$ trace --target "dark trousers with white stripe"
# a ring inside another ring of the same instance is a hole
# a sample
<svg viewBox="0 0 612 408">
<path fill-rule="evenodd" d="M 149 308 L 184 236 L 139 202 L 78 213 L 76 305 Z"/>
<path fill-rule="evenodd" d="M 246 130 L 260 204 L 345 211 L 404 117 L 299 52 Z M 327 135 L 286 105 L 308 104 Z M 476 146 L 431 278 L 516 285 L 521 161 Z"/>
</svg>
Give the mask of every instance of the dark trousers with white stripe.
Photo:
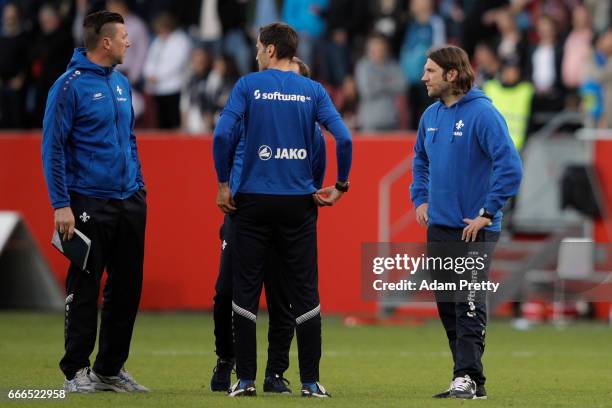
<svg viewBox="0 0 612 408">
<path fill-rule="evenodd" d="M 484 385 L 486 380 L 482 363 L 482 357 L 484 353 L 487 319 L 487 313 L 486 294 L 480 295 L 472 303 L 462 299 L 464 295 L 457 293 L 458 300 L 453 302 L 447 293 L 435 292 L 438 312 L 446 333 L 453 359 L 453 378 L 462 377 L 467 374 L 478 384 Z M 467 256 L 469 251 L 478 250 L 478 255 L 485 258 L 484 269 L 479 272 L 479 280 L 488 279 L 488 273 L 495 245 L 499 238 L 500 232 L 482 230 L 478 232 L 475 244 L 462 243 L 461 239 L 463 230 L 449 227 L 430 225 L 427 230 L 428 252 L 428 257 L 437 257 L 441 259 L 463 257 Z M 434 278 L 441 282 L 455 282 L 459 277 L 451 270 L 452 278 L 445 275 L 449 271 L 431 271 Z"/>
<path fill-rule="evenodd" d="M 233 300 L 232 304 L 237 375 L 239 379 L 252 380 L 256 379 L 256 319 L 264 275 L 264 268 L 271 248 L 276 251 L 284 267 L 283 272 L 286 276 L 288 298 L 290 302 L 292 315 L 295 320 L 298 346 L 300 375 L 302 382 L 319 381 L 319 363 L 321 355 L 321 322 L 318 288 L 316 222 L 317 218 L 317 208 L 311 196 L 286 196 L 238 193 L 235 198 L 237 210 L 232 216 L 233 229 L 229 234 L 232 238 L 231 261 L 234 283 Z"/>
<path fill-rule="evenodd" d="M 289 366 L 289 352 L 295 329 L 295 320 L 292 315 L 291 307 L 288 295 L 286 277 L 283 273 L 284 269 L 275 250 L 271 248 L 264 270 L 264 285 L 269 317 L 268 342 L 268 359 L 266 367 L 266 377 L 277 374 L 282 376 Z M 233 243 L 230 237 L 230 232 L 232 227 L 231 218 L 226 215 L 220 231 L 220 238 L 222 242 L 222 248 L 219 273 L 215 287 L 214 306 L 215 342 L 217 357 L 228 360 L 235 358 L 233 339 L 232 314 L 233 278 L 231 267 L 231 249 Z"/>
<path fill-rule="evenodd" d="M 86 271 L 73 264 L 69 268 L 66 283 L 67 300 L 65 310 L 65 353 L 60 362 L 60 368 L 68 379 L 72 378 L 79 369 L 90 366 L 90 356 L 94 349 L 97 331 L 98 303 L 101 279 L 105 269 L 107 273 L 107 279 L 104 287 L 98 351 L 93 368 L 97 373 L 106 376 L 116 376 L 128 357 L 133 329 L 140 301 L 142 285 L 147 206 L 145 192 L 141 189 L 125 200 L 103 199 L 71 194 L 71 207 L 75 217 L 76 228 L 92 240 Z"/>
</svg>

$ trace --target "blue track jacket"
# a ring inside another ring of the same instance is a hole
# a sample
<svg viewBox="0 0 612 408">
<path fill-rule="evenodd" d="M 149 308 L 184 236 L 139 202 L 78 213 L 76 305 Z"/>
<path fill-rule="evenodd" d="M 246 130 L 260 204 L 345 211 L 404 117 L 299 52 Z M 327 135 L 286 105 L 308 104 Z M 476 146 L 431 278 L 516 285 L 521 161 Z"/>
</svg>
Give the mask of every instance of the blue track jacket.
<svg viewBox="0 0 612 408">
<path fill-rule="evenodd" d="M 70 206 L 70 192 L 98 198 L 125 199 L 144 186 L 134 132 L 134 117 L 131 100 L 131 89 L 127 78 L 113 68 L 99 66 L 87 59 L 85 49 L 75 49 L 74 53 L 67 70 L 55 83 L 49 92 L 43 124 L 42 158 L 45 176 L 52 205 L 54 209 Z"/>
<path fill-rule="evenodd" d="M 482 208 L 495 215 L 492 225 L 484 228 L 493 231 L 501 230 L 502 208 L 507 200 L 518 192 L 522 174 L 522 167 L 520 158 L 509 135 L 505 120 L 480 89 L 474 88 L 450 108 L 439 102 L 434 103 L 424 113 L 420 122 L 414 151 L 413 172 L 413 182 L 410 189 L 411 197 L 415 208 L 424 203 L 428 203 L 429 224 L 454 228 L 465 228 L 464 218 L 475 219 Z"/>
</svg>

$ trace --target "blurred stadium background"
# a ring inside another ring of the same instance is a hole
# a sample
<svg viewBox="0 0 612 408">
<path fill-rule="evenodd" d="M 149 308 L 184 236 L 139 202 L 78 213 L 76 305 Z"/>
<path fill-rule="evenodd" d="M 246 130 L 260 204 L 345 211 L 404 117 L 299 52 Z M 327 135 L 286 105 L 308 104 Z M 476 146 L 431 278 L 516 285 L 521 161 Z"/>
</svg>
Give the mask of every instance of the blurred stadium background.
<svg viewBox="0 0 612 408">
<path fill-rule="evenodd" d="M 505 227 L 492 272 L 505 289 L 491 299 L 493 316 L 500 319 L 491 329 L 488 369 L 511 382 L 515 377 L 501 370 L 505 367 L 538 373 L 528 379 L 544 387 L 533 390 L 532 398 L 555 395 L 557 404 L 537 400 L 536 406 L 568 404 L 559 389 L 606 395 L 612 373 L 600 363 L 612 357 L 609 326 L 612 322 L 612 254 L 610 250 L 612 189 L 612 3 L 607 0 L 148 0 L 0 1 L 0 276 L 0 327 L 0 358 L 7 372 L 0 379 L 0 387 L 59 384 L 56 362 L 61 350 L 61 316 L 56 313 L 63 309 L 63 283 L 68 263 L 50 246 L 52 215 L 42 173 L 40 153 L 40 128 L 48 89 L 66 67 L 74 46 L 82 44 L 82 20 L 88 12 L 105 8 L 123 13 L 132 45 L 121 67 L 133 85 L 139 149 L 148 193 L 149 210 L 142 310 L 153 312 L 211 311 L 219 251 L 218 229 L 222 218 L 216 206 L 211 131 L 238 76 L 255 69 L 254 42 L 259 26 L 283 19 L 300 33 L 299 56 L 313 68 L 314 78 L 324 84 L 354 135 L 354 162 L 351 193 L 336 207 L 320 211 L 319 233 L 320 289 L 324 314 L 337 316 L 323 334 L 335 353 L 370 352 L 360 369 L 374 371 L 391 395 L 406 384 L 387 380 L 407 375 L 400 370 L 385 372 L 394 352 L 445 353 L 442 328 L 426 321 L 436 316 L 435 305 L 403 297 L 366 300 L 362 297 L 361 244 L 365 242 L 423 242 L 425 232 L 416 225 L 408 194 L 412 148 L 419 116 L 430 102 L 420 81 L 427 48 L 449 42 L 468 50 L 480 85 L 504 115 L 526 170 L 520 193 L 506 210 Z M 142 380 L 164 389 L 149 362 L 159 369 L 191 372 L 199 378 L 192 385 L 201 393 L 213 363 L 212 320 L 208 315 L 160 314 L 143 314 L 136 330 L 134 364 L 146 373 Z M 447 359 L 407 357 L 406 365 L 433 371 L 419 380 L 418 392 L 399 393 L 401 398 L 434 393 L 427 384 L 447 370 Z M 178 354 L 193 349 L 184 366 L 162 367 L 155 350 L 172 350 Z M 349 366 L 337 367 L 333 355 L 322 366 L 338 385 L 351 375 Z M 334 180 L 333 143 L 329 138 L 327 183 Z M 373 390 L 363 390 L 356 378 L 349 389 L 364 397 L 380 398 Z M 169 330 L 183 336 L 167 345 L 161 343 Z M 513 388 L 494 390 L 510 398 L 522 384 L 513 384 Z M 189 386 L 179 386 L 163 398 L 171 399 Z M 352 336 L 352 330 L 363 330 L 373 337 Z M 376 338 L 397 342 L 391 349 Z M 46 370 L 40 383 L 33 374 Z M 410 325 L 408 331 L 389 326 Z M 196 360 L 199 372 L 187 365 Z M 32 371 L 17 365 L 24 360 Z"/>
</svg>

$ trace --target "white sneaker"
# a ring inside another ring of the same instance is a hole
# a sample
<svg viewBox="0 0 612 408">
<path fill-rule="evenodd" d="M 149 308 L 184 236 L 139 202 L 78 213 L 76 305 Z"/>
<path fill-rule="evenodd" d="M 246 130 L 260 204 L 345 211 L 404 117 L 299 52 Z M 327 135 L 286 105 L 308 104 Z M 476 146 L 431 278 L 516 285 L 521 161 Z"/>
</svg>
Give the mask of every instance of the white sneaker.
<svg viewBox="0 0 612 408">
<path fill-rule="evenodd" d="M 331 398 L 331 394 L 329 394 L 323 386 L 319 382 L 315 382 L 313 386 L 309 386 L 303 385 L 301 391 L 301 396 L 304 397 L 328 398 Z"/>
<path fill-rule="evenodd" d="M 127 371 L 124 367 L 122 367 L 118 375 L 120 377 L 128 383 L 130 384 L 133 389 L 132 393 L 133 392 L 150 392 L 150 389 L 138 383 Z"/>
<path fill-rule="evenodd" d="M 237 379 L 239 380 L 229 389 L 228 393 L 228 397 L 255 397 L 256 393 L 255 382 L 248 382 L 241 385 L 241 380 Z"/>
<path fill-rule="evenodd" d="M 91 382 L 96 390 L 102 391 L 125 392 L 149 392 L 149 389 L 137 383 L 131 375 L 122 367 L 117 376 L 103 376 L 91 370 L 90 374 Z"/>
<path fill-rule="evenodd" d="M 458 377 L 454 379 L 451 388 L 449 397 L 451 398 L 470 399 L 474 399 L 476 395 L 476 391 L 477 387 L 475 382 L 467 374 L 463 377 Z"/>
<path fill-rule="evenodd" d="M 91 393 L 96 391 L 93 385 L 89 376 L 89 367 L 85 367 L 80 369 L 71 380 L 65 379 L 63 389 L 68 393 Z"/>
</svg>

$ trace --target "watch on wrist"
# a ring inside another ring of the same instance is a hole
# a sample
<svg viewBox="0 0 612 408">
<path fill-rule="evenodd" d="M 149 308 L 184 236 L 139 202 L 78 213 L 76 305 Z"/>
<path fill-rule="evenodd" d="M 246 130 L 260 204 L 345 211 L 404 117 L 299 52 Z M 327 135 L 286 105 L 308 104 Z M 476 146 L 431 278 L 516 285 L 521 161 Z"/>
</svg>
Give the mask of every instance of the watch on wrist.
<svg viewBox="0 0 612 408">
<path fill-rule="evenodd" d="M 348 181 L 344 182 L 339 182 L 338 180 L 335 184 L 335 188 L 339 191 L 344 193 L 348 192 L 350 184 Z"/>
<path fill-rule="evenodd" d="M 492 221 L 495 215 L 489 212 L 488 212 L 484 207 L 479 210 L 479 216 L 482 217 L 489 219 L 490 221 L 489 225 L 493 224 L 492 223 Z"/>
</svg>

